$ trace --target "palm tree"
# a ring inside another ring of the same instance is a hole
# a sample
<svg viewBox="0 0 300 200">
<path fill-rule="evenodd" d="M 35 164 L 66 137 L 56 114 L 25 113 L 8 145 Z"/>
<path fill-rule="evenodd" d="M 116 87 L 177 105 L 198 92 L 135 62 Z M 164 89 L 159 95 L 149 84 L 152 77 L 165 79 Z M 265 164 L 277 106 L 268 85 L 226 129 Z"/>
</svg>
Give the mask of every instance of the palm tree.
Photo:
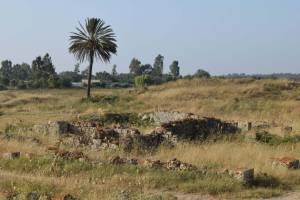
<svg viewBox="0 0 300 200">
<path fill-rule="evenodd" d="M 73 54 L 80 62 L 89 61 L 88 76 L 87 94 L 87 98 L 90 98 L 90 93 L 92 73 L 93 64 L 95 59 L 97 59 L 103 62 L 109 62 L 112 54 L 116 54 L 117 50 L 117 46 L 114 32 L 109 25 L 105 25 L 105 23 L 103 20 L 96 18 L 87 18 L 85 22 L 85 27 L 80 22 L 78 27 L 76 28 L 77 32 L 72 32 L 70 38 L 70 43 L 69 52 Z"/>
</svg>

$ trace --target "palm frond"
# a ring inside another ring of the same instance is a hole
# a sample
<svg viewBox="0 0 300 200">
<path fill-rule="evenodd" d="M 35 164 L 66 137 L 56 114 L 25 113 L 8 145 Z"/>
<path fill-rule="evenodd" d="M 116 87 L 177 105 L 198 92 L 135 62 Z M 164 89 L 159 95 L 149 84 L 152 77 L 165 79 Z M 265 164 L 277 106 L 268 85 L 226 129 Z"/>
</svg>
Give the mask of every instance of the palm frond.
<svg viewBox="0 0 300 200">
<path fill-rule="evenodd" d="M 91 53 L 93 57 L 100 60 L 104 62 L 109 62 L 111 55 L 117 53 L 117 47 L 115 34 L 109 25 L 105 25 L 105 23 L 103 20 L 96 18 L 88 18 L 85 22 L 85 27 L 80 22 L 78 27 L 76 28 L 77 32 L 71 32 L 70 41 L 69 52 L 73 54 L 80 62 L 83 62 L 90 59 Z"/>
</svg>

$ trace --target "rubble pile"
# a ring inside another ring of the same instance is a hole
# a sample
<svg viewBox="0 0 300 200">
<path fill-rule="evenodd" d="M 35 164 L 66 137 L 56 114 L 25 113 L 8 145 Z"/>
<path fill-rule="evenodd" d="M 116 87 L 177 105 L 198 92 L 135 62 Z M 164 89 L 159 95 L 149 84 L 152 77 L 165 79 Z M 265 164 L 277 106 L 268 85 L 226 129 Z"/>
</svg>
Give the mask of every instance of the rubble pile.
<svg viewBox="0 0 300 200">
<path fill-rule="evenodd" d="M 289 169 L 298 169 L 300 166 L 299 160 L 295 158 L 291 157 L 283 157 L 281 158 L 271 158 L 272 166 L 275 167 L 279 166 Z"/>
<path fill-rule="evenodd" d="M 163 123 L 159 128 L 154 130 L 153 133 L 159 133 L 164 135 L 164 137 L 173 141 L 184 140 L 188 140 L 205 139 L 210 135 L 215 134 L 215 135 L 236 133 L 239 130 L 235 124 L 228 122 L 224 122 L 218 119 L 212 118 L 202 118 L 196 119 L 192 118 L 188 118 L 182 120 L 174 121 L 167 123 Z"/>
<path fill-rule="evenodd" d="M 130 159 L 122 158 L 118 156 L 116 156 L 110 160 L 110 164 L 119 165 L 123 165 L 125 164 L 132 165 L 149 168 L 160 168 L 169 170 L 186 171 L 197 170 L 197 167 L 193 166 L 192 164 L 186 163 L 183 162 L 175 158 L 166 162 L 163 162 L 159 160 L 141 159 L 132 158 Z"/>
<path fill-rule="evenodd" d="M 60 135 L 68 133 L 69 129 L 69 123 L 64 121 L 53 121 L 55 122 L 50 121 L 46 124 L 38 125 L 36 125 L 33 127 L 33 131 L 37 133 L 53 135 Z"/>
<path fill-rule="evenodd" d="M 252 168 L 237 168 L 239 169 L 234 169 L 228 170 L 229 175 L 233 177 L 238 180 L 242 181 L 246 183 L 252 183 L 254 180 L 254 169 Z"/>
<path fill-rule="evenodd" d="M 94 122 L 71 122 L 69 128 L 70 126 L 69 133 L 75 134 L 79 136 L 74 138 L 78 142 L 73 142 L 79 145 L 89 145 L 93 149 L 103 149 L 110 148 L 114 149 L 119 148 L 123 149 L 125 151 L 129 151 L 133 149 L 134 145 L 138 145 L 144 149 L 155 148 L 159 146 L 165 139 L 161 133 L 141 134 L 139 130 L 135 128 L 130 128 L 126 127 L 118 126 L 103 127 L 100 123 Z"/>
<path fill-rule="evenodd" d="M 82 152 L 78 151 L 72 151 L 74 152 L 63 150 L 58 150 L 60 151 L 56 151 L 55 154 L 57 157 L 67 160 L 88 160 L 88 157 L 83 154 Z"/>
<path fill-rule="evenodd" d="M 143 114 L 141 116 L 142 120 L 149 121 L 151 121 L 158 125 L 160 125 L 164 123 L 168 123 L 174 121 L 178 121 L 186 119 L 197 119 L 200 117 L 196 115 L 191 113 L 173 112 L 169 112 L 161 111 L 159 112 L 155 112 Z"/>
<path fill-rule="evenodd" d="M 104 149 L 109 148 L 113 149 L 120 148 L 126 151 L 132 150 L 136 145 L 141 149 L 154 149 L 163 143 L 174 145 L 181 140 L 191 140 L 204 139 L 213 134 L 224 134 L 235 133 L 239 131 L 235 123 L 221 121 L 221 120 L 213 118 L 204 118 L 190 113 L 168 112 L 158 112 L 143 116 L 143 119 L 148 120 L 150 118 L 160 122 L 160 126 L 149 133 L 145 134 L 141 133 L 138 129 L 119 125 L 104 126 L 103 123 L 95 121 L 82 121 L 66 122 L 60 121 L 54 122 L 50 122 L 45 125 L 38 125 L 34 126 L 34 130 L 42 133 L 59 135 L 64 137 L 67 142 L 67 136 L 72 136 L 71 144 L 77 147 L 84 146 L 88 146 L 94 149 Z"/>
</svg>

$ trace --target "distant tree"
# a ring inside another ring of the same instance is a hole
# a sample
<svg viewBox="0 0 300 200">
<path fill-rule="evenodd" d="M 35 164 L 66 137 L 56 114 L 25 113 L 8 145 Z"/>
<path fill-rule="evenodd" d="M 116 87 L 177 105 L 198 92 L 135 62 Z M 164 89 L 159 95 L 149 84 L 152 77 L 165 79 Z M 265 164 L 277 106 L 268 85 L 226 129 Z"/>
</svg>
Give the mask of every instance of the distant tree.
<svg viewBox="0 0 300 200">
<path fill-rule="evenodd" d="M 17 80 L 13 79 L 11 79 L 9 83 L 9 86 L 12 87 L 16 87 L 17 85 Z"/>
<path fill-rule="evenodd" d="M 202 69 L 198 69 L 194 75 L 193 76 L 193 77 L 202 78 L 208 78 L 212 75 L 208 74 L 210 73 Z"/>
<path fill-rule="evenodd" d="M 81 71 L 81 75 L 83 79 L 87 79 L 89 75 L 89 67 L 85 68 L 85 69 Z"/>
<path fill-rule="evenodd" d="M 56 74 L 54 66 L 52 63 L 51 57 L 50 57 L 48 53 L 42 58 L 43 57 L 39 56 L 34 60 L 33 59 L 31 70 L 31 78 L 36 81 L 37 80 L 42 84 L 41 87 L 43 87 L 47 84 L 45 84 L 50 76 L 50 75 L 54 75 Z"/>
<path fill-rule="evenodd" d="M 113 76 L 117 76 L 118 72 L 117 74 L 117 66 L 115 63 L 112 68 L 112 72 L 111 75 Z"/>
<path fill-rule="evenodd" d="M 159 54 L 155 59 L 153 66 L 153 74 L 154 76 L 158 76 L 161 77 L 163 73 L 164 59 L 164 57 L 163 56 Z"/>
<path fill-rule="evenodd" d="M 9 85 L 12 73 L 12 62 L 8 60 L 6 60 L 1 62 L 0 75 L 0 83 L 6 86 L 8 86 Z"/>
<path fill-rule="evenodd" d="M 152 73 L 153 69 L 151 65 L 149 64 L 145 64 L 140 66 L 140 70 L 141 74 L 146 75 L 150 75 Z"/>
<path fill-rule="evenodd" d="M 80 73 L 80 69 L 79 71 L 80 66 L 79 64 L 75 64 L 74 69 L 74 71 L 65 71 L 60 73 L 59 76 L 64 78 L 65 79 L 71 80 L 71 82 L 80 82 L 82 79 L 83 75 L 81 74 Z M 83 72 L 87 74 L 87 71 L 85 71 Z"/>
<path fill-rule="evenodd" d="M 177 78 L 179 76 L 180 72 L 179 62 L 177 61 L 173 61 L 173 62 L 170 66 L 170 72 L 173 77 Z"/>
<path fill-rule="evenodd" d="M 135 75 L 128 73 L 122 73 L 118 74 L 117 78 L 118 82 L 123 83 L 130 84 L 134 84 L 134 79 Z"/>
<path fill-rule="evenodd" d="M 36 80 L 35 85 L 36 83 L 35 87 L 38 88 L 47 88 L 48 86 L 48 79 L 43 78 L 45 77 L 40 77 L 42 78 Z"/>
<path fill-rule="evenodd" d="M 138 59 L 134 58 L 131 60 L 130 66 L 129 64 L 130 73 L 136 75 L 141 75 L 141 63 Z"/>
<path fill-rule="evenodd" d="M 60 88 L 68 88 L 72 86 L 72 80 L 68 77 L 59 77 L 58 83 Z"/>
<path fill-rule="evenodd" d="M 113 81 L 113 76 L 109 73 L 105 71 L 101 72 L 97 72 L 96 75 L 96 79 L 104 82 L 109 82 Z"/>
<path fill-rule="evenodd" d="M 74 73 L 79 74 L 80 72 L 80 64 L 78 63 L 74 65 Z"/>
<path fill-rule="evenodd" d="M 53 74 L 51 75 L 50 75 L 47 81 L 47 84 L 49 88 L 58 88 L 60 85 L 59 80 L 59 76 Z"/>
<path fill-rule="evenodd" d="M 69 52 L 75 55 L 76 58 L 81 62 L 88 60 L 89 62 L 88 78 L 87 93 L 87 97 L 90 98 L 90 92 L 92 75 L 92 71 L 94 59 L 98 59 L 104 62 L 109 62 L 112 54 L 116 54 L 117 50 L 117 46 L 114 32 L 109 25 L 105 25 L 105 23 L 103 20 L 96 18 L 88 18 L 85 23 L 85 27 L 81 24 L 79 24 L 79 28 L 77 28 L 77 32 L 73 32 L 70 38 L 71 44 L 70 42 Z"/>
<path fill-rule="evenodd" d="M 12 78 L 19 81 L 20 80 L 28 80 L 31 72 L 30 65 L 26 64 L 28 63 L 25 63 L 21 64 L 17 64 L 13 66 L 12 71 Z"/>
<path fill-rule="evenodd" d="M 26 89 L 27 87 L 24 80 L 19 80 L 17 84 L 17 88 L 20 89 Z"/>
</svg>

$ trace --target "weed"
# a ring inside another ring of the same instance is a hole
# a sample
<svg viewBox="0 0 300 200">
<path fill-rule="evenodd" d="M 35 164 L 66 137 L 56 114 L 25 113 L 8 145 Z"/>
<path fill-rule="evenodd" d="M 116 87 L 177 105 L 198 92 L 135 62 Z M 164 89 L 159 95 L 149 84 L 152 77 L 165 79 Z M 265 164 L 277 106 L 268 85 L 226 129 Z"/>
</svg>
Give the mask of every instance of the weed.
<svg viewBox="0 0 300 200">
<path fill-rule="evenodd" d="M 89 103 L 106 104 L 115 104 L 119 99 L 119 97 L 114 95 L 102 95 L 100 96 L 94 96 L 87 98 L 83 98 L 82 97 L 81 102 L 85 103 Z"/>
</svg>

